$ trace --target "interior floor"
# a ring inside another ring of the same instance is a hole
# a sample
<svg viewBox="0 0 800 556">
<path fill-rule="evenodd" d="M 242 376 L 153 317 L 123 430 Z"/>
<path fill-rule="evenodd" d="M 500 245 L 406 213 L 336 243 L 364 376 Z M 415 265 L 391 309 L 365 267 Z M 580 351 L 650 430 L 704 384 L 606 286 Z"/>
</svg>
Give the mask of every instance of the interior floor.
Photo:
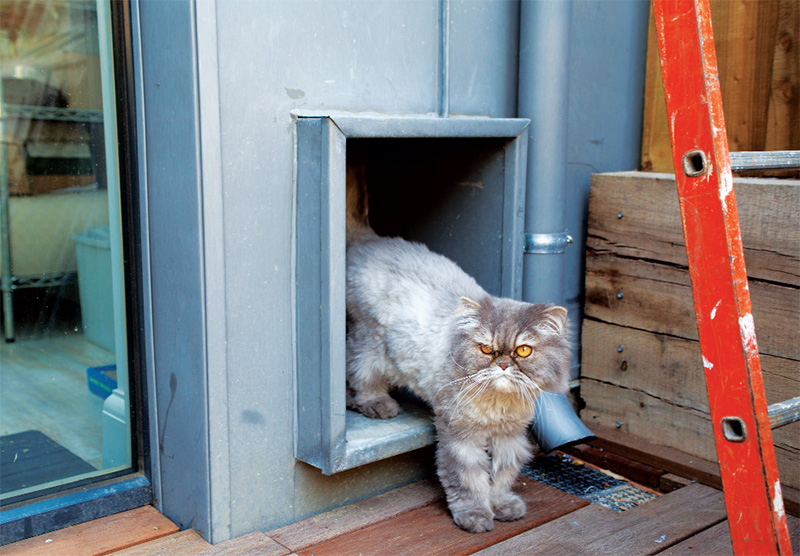
<svg viewBox="0 0 800 556">
<path fill-rule="evenodd" d="M 102 420 L 103 398 L 90 392 L 87 383 L 87 368 L 115 363 L 115 354 L 85 339 L 81 329 L 79 310 L 76 303 L 41 292 L 15 292 L 16 339 L 13 343 L 0 342 L 0 436 L 31 430 L 40 431 L 65 448 L 96 468 L 102 468 Z"/>
</svg>

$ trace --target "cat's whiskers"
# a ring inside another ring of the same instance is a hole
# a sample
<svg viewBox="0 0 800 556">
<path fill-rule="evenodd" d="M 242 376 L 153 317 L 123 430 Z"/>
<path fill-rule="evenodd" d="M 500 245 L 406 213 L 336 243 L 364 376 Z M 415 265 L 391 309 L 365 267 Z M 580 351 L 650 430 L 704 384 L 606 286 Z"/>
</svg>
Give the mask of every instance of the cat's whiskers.
<svg viewBox="0 0 800 556">
<path fill-rule="evenodd" d="M 454 414 L 457 414 L 463 405 L 468 405 L 476 398 L 481 395 L 488 386 L 491 381 L 487 378 L 482 378 L 482 379 L 471 384 L 474 386 L 477 385 L 477 389 L 467 397 L 466 393 L 471 389 L 464 390 L 465 395 L 461 397 L 461 391 L 458 397 L 459 401 L 453 411 Z"/>
<path fill-rule="evenodd" d="M 489 383 L 489 369 L 482 369 L 482 370 L 452 382 L 462 382 L 458 392 L 450 402 L 446 408 L 447 411 L 455 404 L 453 412 L 457 414 L 463 403 L 469 403 L 483 392 Z"/>
</svg>

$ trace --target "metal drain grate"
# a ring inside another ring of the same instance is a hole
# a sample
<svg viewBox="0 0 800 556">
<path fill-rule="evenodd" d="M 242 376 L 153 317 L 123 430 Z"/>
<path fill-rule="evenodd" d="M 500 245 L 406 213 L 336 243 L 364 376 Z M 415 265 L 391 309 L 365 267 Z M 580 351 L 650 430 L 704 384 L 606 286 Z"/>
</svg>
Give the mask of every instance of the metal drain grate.
<svg viewBox="0 0 800 556">
<path fill-rule="evenodd" d="M 657 495 L 605 474 L 566 454 L 551 454 L 546 456 L 536 458 L 522 469 L 522 474 L 537 481 L 617 511 L 625 511 L 655 498 Z"/>
</svg>

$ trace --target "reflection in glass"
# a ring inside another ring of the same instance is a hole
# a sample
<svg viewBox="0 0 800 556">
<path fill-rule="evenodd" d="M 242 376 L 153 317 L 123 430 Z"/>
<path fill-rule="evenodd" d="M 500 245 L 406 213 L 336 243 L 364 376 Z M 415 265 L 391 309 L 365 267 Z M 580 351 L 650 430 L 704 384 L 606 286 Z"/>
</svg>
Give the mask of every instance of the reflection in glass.
<svg viewBox="0 0 800 556">
<path fill-rule="evenodd" d="M 116 129 L 107 4 L 101 0 L 0 0 L 0 133 L 0 270 L 2 274 L 3 339 L 0 343 L 0 500 L 3 504 L 132 467 L 125 336 L 118 173 L 116 166 Z"/>
</svg>

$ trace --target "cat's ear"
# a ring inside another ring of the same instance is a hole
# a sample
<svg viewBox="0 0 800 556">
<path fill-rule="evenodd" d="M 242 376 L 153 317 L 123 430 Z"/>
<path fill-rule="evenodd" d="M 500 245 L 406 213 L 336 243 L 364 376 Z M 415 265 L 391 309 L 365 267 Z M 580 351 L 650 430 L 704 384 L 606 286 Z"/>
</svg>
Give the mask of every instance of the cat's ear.
<svg viewBox="0 0 800 556">
<path fill-rule="evenodd" d="M 567 309 L 559 306 L 552 306 L 545 309 L 542 313 L 542 323 L 541 328 L 550 333 L 555 334 L 563 334 L 566 329 L 567 323 Z"/>
<path fill-rule="evenodd" d="M 474 317 L 478 312 L 480 308 L 480 304 L 472 299 L 465 297 L 461 297 L 459 300 L 459 305 L 456 311 L 456 316 L 461 317 Z"/>
</svg>

